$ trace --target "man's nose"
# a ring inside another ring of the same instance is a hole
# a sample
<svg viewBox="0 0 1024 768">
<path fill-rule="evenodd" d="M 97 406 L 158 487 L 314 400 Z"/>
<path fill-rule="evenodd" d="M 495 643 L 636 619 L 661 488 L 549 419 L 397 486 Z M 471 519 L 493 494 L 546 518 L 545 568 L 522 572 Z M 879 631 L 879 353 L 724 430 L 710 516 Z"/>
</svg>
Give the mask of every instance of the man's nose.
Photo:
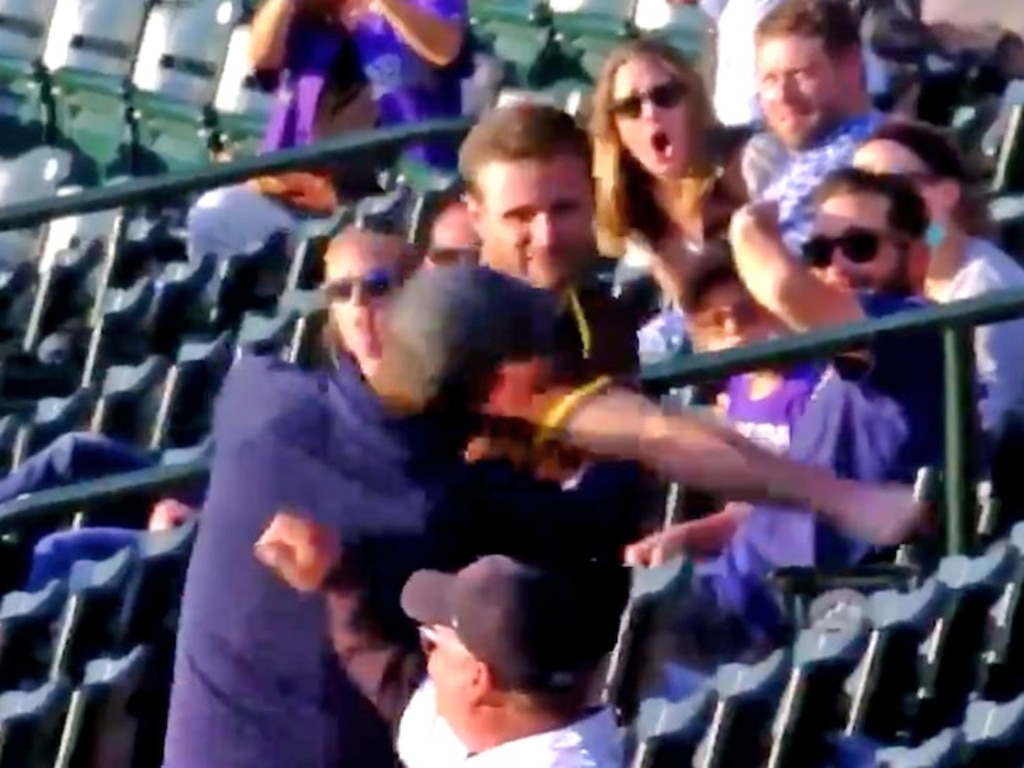
<svg viewBox="0 0 1024 768">
<path fill-rule="evenodd" d="M 548 212 L 540 212 L 536 214 L 531 222 L 529 237 L 530 245 L 534 247 L 543 248 L 552 245 L 557 239 L 556 219 Z"/>
</svg>

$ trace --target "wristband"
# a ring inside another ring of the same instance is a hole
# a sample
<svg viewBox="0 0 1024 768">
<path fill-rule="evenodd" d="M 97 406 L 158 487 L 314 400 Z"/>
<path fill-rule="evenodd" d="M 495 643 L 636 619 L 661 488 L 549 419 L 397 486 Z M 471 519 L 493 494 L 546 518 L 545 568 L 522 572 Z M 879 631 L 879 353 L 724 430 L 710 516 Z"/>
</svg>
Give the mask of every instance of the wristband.
<svg viewBox="0 0 1024 768">
<path fill-rule="evenodd" d="M 587 399 L 610 386 L 612 382 L 611 376 L 602 376 L 570 392 L 558 401 L 541 420 L 539 429 L 535 439 L 535 444 L 540 445 L 552 440 L 556 432 L 560 431 L 580 405 Z"/>
</svg>

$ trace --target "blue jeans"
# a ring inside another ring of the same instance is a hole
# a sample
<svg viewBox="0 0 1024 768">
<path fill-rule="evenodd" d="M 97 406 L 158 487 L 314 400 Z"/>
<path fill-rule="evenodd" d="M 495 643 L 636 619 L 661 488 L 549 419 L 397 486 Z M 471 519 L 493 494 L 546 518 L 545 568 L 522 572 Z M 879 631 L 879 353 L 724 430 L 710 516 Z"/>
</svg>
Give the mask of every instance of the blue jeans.
<svg viewBox="0 0 1024 768">
<path fill-rule="evenodd" d="M 65 434 L 31 457 L 0 481 L 0 503 L 34 492 L 117 473 L 142 469 L 155 465 L 154 459 L 142 451 L 106 437 L 90 433 L 78 432 Z M 33 552 L 32 565 L 25 588 L 30 591 L 41 588 L 54 579 L 66 578 L 76 560 L 104 560 L 125 547 L 137 545 L 139 531 L 119 528 L 93 528 L 59 532 L 46 536 L 38 542 Z"/>
</svg>

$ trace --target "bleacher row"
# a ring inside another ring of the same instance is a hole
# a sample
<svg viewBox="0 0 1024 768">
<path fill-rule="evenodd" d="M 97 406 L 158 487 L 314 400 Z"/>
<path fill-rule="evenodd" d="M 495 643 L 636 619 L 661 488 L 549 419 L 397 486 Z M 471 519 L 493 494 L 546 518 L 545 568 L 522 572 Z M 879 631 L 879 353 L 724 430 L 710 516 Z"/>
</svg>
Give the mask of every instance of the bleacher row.
<svg viewBox="0 0 1024 768">
<path fill-rule="evenodd" d="M 88 428 L 160 454 L 163 465 L 190 465 L 205 457 L 213 396 L 235 355 L 257 353 L 304 359 L 322 319 L 320 257 L 331 231 L 345 220 L 369 221 L 421 241 L 432 211 L 452 192 L 453 178 L 430 174 L 411 189 L 396 175 L 383 196 L 361 201 L 327 223 L 259 244 L 249 252 L 218 259 L 188 252 L 178 196 L 58 219 L 36 228 L 0 232 L 0 472 L 18 466 L 32 453 L 67 432 Z M 922 746 L 908 754 L 895 747 L 883 764 L 897 766 L 1022 765 L 1024 756 L 1024 611 L 1024 530 L 977 559 L 945 559 L 934 575 L 873 595 L 865 606 L 843 609 L 756 667 L 725 667 L 711 686 L 681 703 L 647 701 L 624 708 L 636 713 L 637 765 L 790 766 L 830 765 L 834 748 L 856 752 L 859 738 Z M 67 194 L 121 179 L 208 166 L 215 154 L 247 155 L 255 150 L 270 101 L 244 66 L 251 6 L 243 0 L 123 2 L 116 0 L 0 0 L 0 202 L 5 206 Z M 139 527 L 151 498 L 129 493 L 57 515 L 0 522 L 0 768 L 159 766 L 178 594 L 195 527 L 149 535 L 139 552 L 76 565 L 68 581 L 21 593 L 32 545 L 54 528 L 112 523 Z M 609 46 L 637 30 L 658 31 L 696 58 L 704 36 L 695 11 L 658 0 L 481 0 L 472 5 L 474 49 L 501 61 L 501 85 L 577 110 Z M 1024 244 L 1018 164 L 1024 94 L 1018 86 L 1005 95 L 1014 117 L 985 139 L 996 170 L 993 209 L 1011 251 Z M 669 568 L 637 577 L 634 618 L 648 605 L 663 608 L 686 582 L 686 568 Z M 971 143 L 979 105 L 968 104 L 955 120 Z"/>
</svg>

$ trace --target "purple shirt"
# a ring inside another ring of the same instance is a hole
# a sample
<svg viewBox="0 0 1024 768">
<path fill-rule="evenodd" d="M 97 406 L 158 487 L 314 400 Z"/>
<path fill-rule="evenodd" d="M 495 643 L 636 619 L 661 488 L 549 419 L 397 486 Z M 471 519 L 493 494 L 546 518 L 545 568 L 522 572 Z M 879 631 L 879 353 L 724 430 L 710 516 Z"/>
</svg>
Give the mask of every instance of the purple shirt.
<svg viewBox="0 0 1024 768">
<path fill-rule="evenodd" d="M 277 93 L 278 105 L 272 114 L 264 138 L 264 151 L 307 145 L 313 141 L 317 105 L 332 64 L 344 45 L 352 45 L 373 91 L 378 107 L 380 125 L 387 126 L 460 116 L 462 111 L 461 94 L 462 80 L 468 73 L 467 60 L 462 56 L 447 67 L 439 68 L 425 61 L 409 47 L 391 25 L 379 14 L 367 14 L 350 33 L 327 25 L 294 24 L 290 32 Z M 452 140 L 438 140 L 410 146 L 409 157 L 439 167 L 455 167 L 458 145 Z M 418 6 L 444 19 L 467 22 L 466 0 L 411 0 Z"/>
<path fill-rule="evenodd" d="M 740 433 L 763 447 L 776 453 L 782 454 L 788 451 L 792 426 L 803 412 L 819 375 L 816 368 L 808 366 L 790 372 L 778 387 L 767 396 L 755 399 L 751 397 L 752 374 L 743 374 L 731 377 L 725 391 L 728 398 L 726 417 Z"/>
<path fill-rule="evenodd" d="M 358 21 L 351 33 L 378 106 L 381 126 L 388 126 L 459 117 L 462 113 L 462 80 L 469 75 L 469 63 L 463 55 L 446 67 L 440 68 L 424 60 L 404 41 L 391 24 L 378 14 L 369 14 Z M 454 168 L 457 162 L 457 142 L 452 140 L 427 142 L 410 148 L 409 155 L 415 159 L 437 167 Z M 467 0 L 409 0 L 416 6 L 443 20 L 456 21 L 465 26 L 468 22 Z"/>
</svg>

